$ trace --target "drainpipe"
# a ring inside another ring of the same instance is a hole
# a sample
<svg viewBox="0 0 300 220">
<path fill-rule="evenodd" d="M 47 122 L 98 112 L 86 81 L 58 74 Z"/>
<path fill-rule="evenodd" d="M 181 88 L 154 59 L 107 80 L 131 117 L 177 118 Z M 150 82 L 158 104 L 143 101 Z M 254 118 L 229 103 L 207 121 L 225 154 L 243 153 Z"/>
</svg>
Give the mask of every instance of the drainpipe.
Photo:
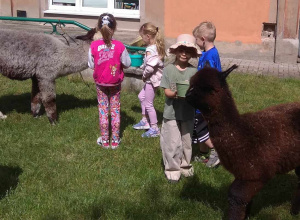
<svg viewBox="0 0 300 220">
<path fill-rule="evenodd" d="M 13 0 L 10 0 L 11 6 L 11 15 L 13 18 L 14 5 L 14 4 Z"/>
<path fill-rule="evenodd" d="M 277 0 L 276 16 L 276 20 L 275 31 L 274 35 L 275 35 L 274 50 L 273 62 L 276 63 L 276 53 L 277 39 L 278 19 L 279 14 L 278 16 L 279 4 L 279 0 Z"/>
</svg>

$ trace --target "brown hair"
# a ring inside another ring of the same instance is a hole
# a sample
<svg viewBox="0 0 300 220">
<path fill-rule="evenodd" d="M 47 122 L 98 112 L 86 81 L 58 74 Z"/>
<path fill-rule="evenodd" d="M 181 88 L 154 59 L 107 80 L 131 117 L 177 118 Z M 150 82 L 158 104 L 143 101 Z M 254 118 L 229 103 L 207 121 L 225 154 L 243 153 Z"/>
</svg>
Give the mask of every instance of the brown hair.
<svg viewBox="0 0 300 220">
<path fill-rule="evenodd" d="M 208 21 L 203 21 L 205 22 L 201 22 L 198 26 L 194 28 L 193 33 L 194 36 L 197 37 L 204 37 L 210 42 L 214 42 L 214 41 L 216 37 L 216 28 L 213 23 Z"/>
<path fill-rule="evenodd" d="M 111 43 L 112 37 L 116 29 L 117 23 L 115 18 L 112 14 L 106 13 L 104 13 L 99 16 L 98 23 L 96 29 L 101 31 L 102 36 L 104 41 L 107 46 L 110 47 L 111 45 Z"/>
<path fill-rule="evenodd" d="M 165 46 L 164 37 L 160 28 L 159 28 L 152 23 L 150 22 L 143 24 L 140 28 L 139 33 L 148 34 L 154 38 L 154 41 L 157 48 L 158 54 L 163 58 L 164 58 L 166 54 L 165 50 Z"/>
</svg>

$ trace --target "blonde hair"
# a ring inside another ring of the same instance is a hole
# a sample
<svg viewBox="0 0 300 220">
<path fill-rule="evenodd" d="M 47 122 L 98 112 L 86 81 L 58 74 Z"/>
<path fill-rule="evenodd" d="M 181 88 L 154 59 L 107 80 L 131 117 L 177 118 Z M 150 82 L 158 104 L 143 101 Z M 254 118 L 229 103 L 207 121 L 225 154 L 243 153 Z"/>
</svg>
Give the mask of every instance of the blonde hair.
<svg viewBox="0 0 300 220">
<path fill-rule="evenodd" d="M 154 42 L 157 48 L 158 54 L 163 58 L 164 58 L 166 54 L 165 49 L 164 37 L 160 28 L 159 28 L 152 23 L 150 22 L 143 24 L 140 28 L 139 33 L 146 34 L 148 34 L 154 38 Z"/>
<path fill-rule="evenodd" d="M 216 28 L 213 23 L 208 21 L 203 21 L 205 22 L 201 22 L 198 26 L 194 28 L 193 33 L 194 36 L 197 37 L 204 37 L 210 42 L 214 42 L 214 41 L 216 37 Z"/>
</svg>

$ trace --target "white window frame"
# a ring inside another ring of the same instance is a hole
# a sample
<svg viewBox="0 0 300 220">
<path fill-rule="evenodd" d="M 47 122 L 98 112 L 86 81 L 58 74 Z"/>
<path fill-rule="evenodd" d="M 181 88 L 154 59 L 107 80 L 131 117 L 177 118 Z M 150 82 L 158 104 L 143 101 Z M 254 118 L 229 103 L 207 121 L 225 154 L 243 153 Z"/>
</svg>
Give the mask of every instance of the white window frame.
<svg viewBox="0 0 300 220">
<path fill-rule="evenodd" d="M 82 4 L 82 0 L 76 0 L 76 6 L 66 6 L 52 5 L 52 0 L 48 0 L 48 10 L 45 10 L 44 13 L 59 14 L 77 15 L 94 16 L 98 16 L 103 13 L 110 13 L 114 15 L 116 17 L 123 18 L 127 18 L 140 19 L 140 9 L 135 10 L 125 9 L 115 9 L 114 6 L 114 1 L 116 0 L 107 0 L 108 2 L 107 8 L 101 8 L 83 7 Z"/>
</svg>

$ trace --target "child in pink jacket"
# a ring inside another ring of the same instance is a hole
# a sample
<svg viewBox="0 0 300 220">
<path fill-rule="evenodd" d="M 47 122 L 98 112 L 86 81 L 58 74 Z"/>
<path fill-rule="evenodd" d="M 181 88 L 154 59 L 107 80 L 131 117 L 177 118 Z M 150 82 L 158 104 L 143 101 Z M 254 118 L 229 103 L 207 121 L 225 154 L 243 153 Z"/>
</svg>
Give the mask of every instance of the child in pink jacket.
<svg viewBox="0 0 300 220">
<path fill-rule="evenodd" d="M 120 123 L 121 119 L 120 112 L 120 100 L 121 84 L 124 78 L 123 68 L 128 68 L 131 64 L 131 60 L 127 51 L 123 43 L 112 38 L 116 28 L 116 20 L 113 15 L 106 13 L 100 15 L 96 29 L 101 31 L 102 38 L 94 41 L 91 44 L 89 52 L 89 61 L 88 63 L 90 68 L 94 69 L 93 77 L 96 84 L 99 114 L 100 136 L 97 140 L 97 143 L 104 148 L 109 148 L 116 149 L 119 145 L 121 140 L 120 135 Z M 109 135 L 109 112 L 110 110 L 111 122 L 111 141 Z"/>
</svg>

